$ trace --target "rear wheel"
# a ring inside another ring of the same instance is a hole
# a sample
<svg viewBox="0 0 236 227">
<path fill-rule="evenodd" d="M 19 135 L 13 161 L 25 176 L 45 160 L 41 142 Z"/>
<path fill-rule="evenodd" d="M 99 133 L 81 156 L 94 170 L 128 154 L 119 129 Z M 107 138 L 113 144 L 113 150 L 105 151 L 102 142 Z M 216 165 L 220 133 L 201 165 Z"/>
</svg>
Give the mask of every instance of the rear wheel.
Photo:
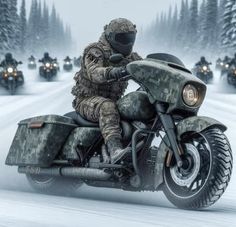
<svg viewBox="0 0 236 227">
<path fill-rule="evenodd" d="M 185 154 L 183 167 L 179 168 L 176 166 L 170 167 L 165 167 L 164 172 L 164 178 L 165 184 L 163 190 L 169 201 L 179 208 L 188 209 L 200 209 L 212 205 L 221 197 L 229 183 L 232 171 L 233 160 L 230 145 L 226 137 L 222 131 L 216 128 L 212 128 L 204 131 L 188 141 L 184 141 L 184 146 Z"/>
<path fill-rule="evenodd" d="M 38 192 L 48 194 L 67 195 L 72 195 L 81 187 L 83 183 L 80 179 L 72 178 L 68 178 L 49 176 L 36 175 L 30 174 L 26 174 L 28 181 L 32 188 Z"/>
</svg>

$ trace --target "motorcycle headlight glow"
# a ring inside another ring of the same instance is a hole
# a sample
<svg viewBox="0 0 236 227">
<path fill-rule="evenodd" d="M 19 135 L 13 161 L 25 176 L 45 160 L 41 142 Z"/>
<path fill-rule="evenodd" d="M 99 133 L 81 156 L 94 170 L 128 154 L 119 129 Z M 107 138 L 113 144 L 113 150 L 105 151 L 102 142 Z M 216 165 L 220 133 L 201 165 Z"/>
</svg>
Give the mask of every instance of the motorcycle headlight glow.
<svg viewBox="0 0 236 227">
<path fill-rule="evenodd" d="M 32 61 L 29 63 L 34 64 L 34 62 Z"/>
<path fill-rule="evenodd" d="M 69 63 L 71 62 L 66 62 L 67 65 L 71 64 Z"/>
<path fill-rule="evenodd" d="M 8 67 L 10 68 L 7 68 L 7 72 L 9 73 L 13 73 L 14 69 L 12 67 Z"/>
<path fill-rule="evenodd" d="M 56 67 L 57 67 L 57 63 L 54 63 L 53 66 Z"/>
<path fill-rule="evenodd" d="M 207 66 L 203 66 L 203 70 L 206 71 L 207 71 L 208 67 Z"/>
<path fill-rule="evenodd" d="M 224 65 L 222 61 L 220 64 L 222 67 Z"/>
<path fill-rule="evenodd" d="M 229 64 L 226 64 L 225 67 L 228 68 L 229 68 Z"/>
<path fill-rule="evenodd" d="M 46 63 L 45 65 L 46 67 L 50 67 L 50 63 Z"/>
<path fill-rule="evenodd" d="M 191 106 L 189 107 L 193 107 L 198 103 L 199 99 L 199 93 L 196 87 L 190 84 L 189 84 L 185 86 L 183 90 L 183 99 L 186 105 Z"/>
</svg>

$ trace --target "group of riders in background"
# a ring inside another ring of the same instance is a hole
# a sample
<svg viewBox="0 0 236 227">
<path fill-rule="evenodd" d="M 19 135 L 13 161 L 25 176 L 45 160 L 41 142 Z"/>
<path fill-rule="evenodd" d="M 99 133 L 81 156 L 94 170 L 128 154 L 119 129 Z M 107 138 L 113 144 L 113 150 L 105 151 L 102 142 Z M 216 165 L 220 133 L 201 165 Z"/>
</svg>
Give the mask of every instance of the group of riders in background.
<svg viewBox="0 0 236 227">
<path fill-rule="evenodd" d="M 24 84 L 24 76 L 22 71 L 18 70 L 18 65 L 23 64 L 21 61 L 17 61 L 10 52 L 4 55 L 6 56 L 5 57 L 3 61 L 2 59 L 0 66 L 2 69 L 0 73 L 0 85 L 9 90 L 10 94 L 14 95 L 16 91 L 16 89 Z M 57 74 L 60 70 L 59 64 L 57 58 L 52 58 L 47 51 L 46 53 L 45 51 L 43 58 L 38 60 L 38 62 L 42 64 L 39 68 L 39 74 L 40 76 L 48 81 L 51 81 Z M 68 56 L 63 60 L 64 62 L 63 67 L 64 71 L 69 72 L 73 70 L 73 66 L 80 67 L 80 65 L 81 57 L 75 57 L 72 62 L 72 59 Z M 28 69 L 33 70 L 37 69 L 37 63 L 36 59 L 37 58 L 32 55 L 28 58 Z"/>
<path fill-rule="evenodd" d="M 9 90 L 10 94 L 15 94 L 16 88 L 24 84 L 24 77 L 23 72 L 17 69 L 18 65 L 22 64 L 22 62 L 17 60 L 13 57 L 11 53 L 7 53 L 4 60 L 1 61 L 0 66 L 3 69 L 0 73 L 0 85 L 4 87 Z M 236 87 L 236 52 L 233 58 L 231 58 L 226 55 L 223 60 L 220 58 L 217 59 L 215 69 L 221 72 L 221 79 L 227 78 L 227 83 Z M 59 64 L 57 58 L 52 58 L 47 51 L 42 58 L 37 61 L 42 64 L 39 68 L 39 73 L 40 77 L 44 78 L 48 81 L 51 81 L 57 74 L 60 70 Z M 207 61 L 203 55 L 198 63 L 197 62 L 192 70 L 193 74 L 207 84 L 213 83 L 214 76 L 213 72 L 209 66 L 213 64 Z M 81 56 L 72 58 L 68 56 L 64 59 L 63 70 L 69 72 L 73 70 L 73 66 L 80 67 L 81 60 Z M 32 70 L 37 69 L 37 63 L 36 58 L 32 54 L 28 59 L 28 69 Z"/>
<path fill-rule="evenodd" d="M 222 80 L 226 78 L 228 84 L 232 85 L 236 87 L 236 52 L 234 56 L 234 57 L 231 58 L 226 55 L 223 60 L 220 58 L 217 59 L 215 69 L 218 71 L 220 71 L 220 77 Z M 212 63 L 207 61 L 205 57 L 201 57 L 200 61 L 196 63 L 192 71 L 194 72 L 192 73 L 207 84 L 209 84 L 213 82 L 214 76 L 213 72 L 210 67 L 211 64 L 212 66 Z"/>
</svg>

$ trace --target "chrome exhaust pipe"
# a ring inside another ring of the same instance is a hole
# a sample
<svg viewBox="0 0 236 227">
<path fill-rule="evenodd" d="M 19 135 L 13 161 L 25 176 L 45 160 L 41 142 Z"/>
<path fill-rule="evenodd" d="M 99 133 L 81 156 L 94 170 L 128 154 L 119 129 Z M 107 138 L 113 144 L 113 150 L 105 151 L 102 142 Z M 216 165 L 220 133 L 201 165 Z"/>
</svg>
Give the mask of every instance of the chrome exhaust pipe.
<svg viewBox="0 0 236 227">
<path fill-rule="evenodd" d="M 37 175 L 43 175 L 54 176 L 67 177 L 78 178 L 88 180 L 95 180 L 104 181 L 108 180 L 111 176 L 111 174 L 99 169 L 82 168 L 76 167 L 57 167 L 47 168 L 35 167 L 31 167 L 27 166 L 29 167 L 18 167 L 18 171 L 19 173 Z"/>
</svg>

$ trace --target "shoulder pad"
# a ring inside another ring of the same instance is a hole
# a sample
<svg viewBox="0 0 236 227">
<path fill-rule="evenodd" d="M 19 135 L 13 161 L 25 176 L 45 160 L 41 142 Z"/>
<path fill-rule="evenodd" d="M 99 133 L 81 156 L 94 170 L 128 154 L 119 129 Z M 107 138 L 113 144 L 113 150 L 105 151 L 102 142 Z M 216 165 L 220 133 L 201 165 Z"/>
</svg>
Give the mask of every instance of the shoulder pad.
<svg viewBox="0 0 236 227">
<path fill-rule="evenodd" d="M 96 58 L 99 58 L 104 56 L 104 52 L 100 45 L 98 44 L 100 43 L 93 43 L 91 44 L 85 48 L 84 55 L 85 57 L 87 54 L 91 55 Z"/>
</svg>

